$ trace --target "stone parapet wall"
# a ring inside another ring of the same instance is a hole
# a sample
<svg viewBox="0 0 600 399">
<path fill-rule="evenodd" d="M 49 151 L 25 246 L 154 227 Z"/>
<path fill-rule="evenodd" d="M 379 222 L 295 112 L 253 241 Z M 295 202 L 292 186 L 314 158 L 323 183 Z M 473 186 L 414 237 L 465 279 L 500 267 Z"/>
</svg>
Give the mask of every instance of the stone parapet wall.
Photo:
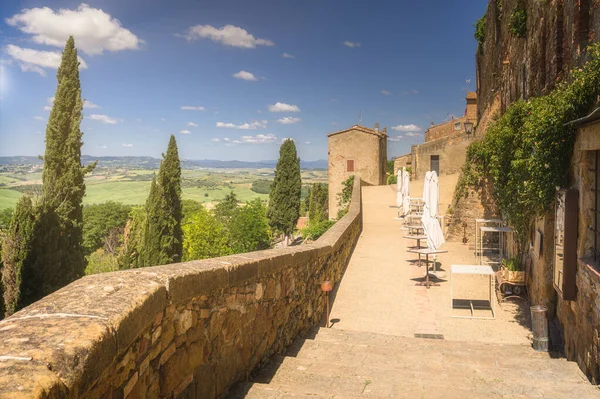
<svg viewBox="0 0 600 399">
<path fill-rule="evenodd" d="M 224 394 L 233 383 L 246 377 L 254 368 L 273 354 L 281 352 L 299 335 L 305 333 L 322 319 L 326 301 L 319 284 L 327 279 L 339 282 L 362 228 L 360 179 L 356 179 L 349 212 L 318 240 L 312 244 L 169 265 L 88 276 L 80 279 L 0 322 L 0 397 L 23 398 L 154 398 L 163 397 L 214 398 Z"/>
</svg>

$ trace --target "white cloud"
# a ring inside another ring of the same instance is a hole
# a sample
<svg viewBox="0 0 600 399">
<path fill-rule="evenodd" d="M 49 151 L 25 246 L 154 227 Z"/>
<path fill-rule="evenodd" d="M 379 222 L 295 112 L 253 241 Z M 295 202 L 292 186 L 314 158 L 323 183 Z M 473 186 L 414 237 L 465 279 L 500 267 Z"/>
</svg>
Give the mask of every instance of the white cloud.
<svg viewBox="0 0 600 399">
<path fill-rule="evenodd" d="M 187 125 L 189 127 L 198 127 L 198 124 L 197 124 L 193 122 L 188 122 Z"/>
<path fill-rule="evenodd" d="M 391 95 L 391 92 L 386 90 L 381 90 L 380 93 L 387 96 Z"/>
<path fill-rule="evenodd" d="M 358 42 L 345 41 L 343 44 L 348 47 L 352 48 L 359 47 L 362 45 Z"/>
<path fill-rule="evenodd" d="M 182 110 L 203 111 L 205 110 L 205 107 L 199 106 L 182 106 L 181 109 Z M 162 121 L 165 118 L 161 118 Z"/>
<path fill-rule="evenodd" d="M 292 124 L 299 123 L 301 120 L 301 118 L 291 117 L 285 117 L 278 119 L 278 123 L 287 125 Z"/>
<path fill-rule="evenodd" d="M 101 146 L 97 146 L 97 148 L 104 149 L 108 148 L 108 146 L 106 145 L 99 145 Z"/>
<path fill-rule="evenodd" d="M 188 130 L 183 129 L 185 130 L 180 130 L 180 132 L 178 133 L 185 134 L 191 134 L 191 132 L 192 131 Z"/>
<path fill-rule="evenodd" d="M 278 102 L 277 103 L 273 105 L 269 105 L 269 107 L 268 108 L 270 112 L 300 112 L 299 106 Z"/>
<path fill-rule="evenodd" d="M 120 21 L 114 18 L 109 14 L 100 9 L 93 8 L 86 4 L 81 4 L 76 10 L 62 9 L 55 11 L 48 7 L 40 8 L 25 9 L 18 14 L 6 19 L 7 24 L 33 36 L 33 41 L 40 44 L 63 48 L 69 35 L 73 35 L 78 49 L 89 55 L 102 54 L 104 50 L 114 52 L 118 51 L 138 49 L 143 41 L 130 31 L 122 27 Z"/>
<path fill-rule="evenodd" d="M 262 120 L 260 121 L 254 121 L 250 123 L 245 123 L 238 125 L 231 123 L 218 122 L 216 123 L 216 127 L 221 128 L 231 128 L 243 130 L 253 130 L 259 128 L 266 128 L 268 124 L 268 120 Z"/>
<path fill-rule="evenodd" d="M 404 135 L 407 137 L 422 137 L 423 135 L 422 133 L 414 132 L 408 132 Z"/>
<path fill-rule="evenodd" d="M 4 51 L 18 63 L 22 71 L 27 72 L 35 72 L 43 76 L 47 75 L 44 68 L 58 69 L 61 62 L 62 56 L 60 52 L 45 51 L 23 48 L 10 44 L 4 47 Z M 88 66 L 85 61 L 79 57 L 80 65 L 80 69 L 84 69 Z"/>
<path fill-rule="evenodd" d="M 306 142 L 304 143 L 308 145 L 309 145 L 312 143 L 308 141 Z"/>
<path fill-rule="evenodd" d="M 409 124 L 405 125 L 399 125 L 391 127 L 392 130 L 404 132 L 416 132 L 421 131 L 421 128 L 418 126 L 414 124 Z"/>
<path fill-rule="evenodd" d="M 224 140 L 222 141 L 228 141 L 226 142 L 230 141 L 230 138 L 226 137 L 222 139 Z"/>
<path fill-rule="evenodd" d="M 410 90 L 407 90 L 402 92 L 403 95 L 415 94 L 419 94 L 419 91 L 414 89 Z"/>
<path fill-rule="evenodd" d="M 216 125 L 216 127 L 221 128 L 236 128 L 237 126 L 235 124 L 231 123 L 217 122 Z"/>
<path fill-rule="evenodd" d="M 212 139 L 211 140 L 211 141 L 216 142 L 220 142 L 220 139 L 218 138 L 214 138 Z"/>
<path fill-rule="evenodd" d="M 398 135 L 394 137 L 388 137 L 388 141 L 394 141 L 392 142 L 400 141 L 405 137 L 401 135 Z"/>
<path fill-rule="evenodd" d="M 105 124 L 117 124 L 119 121 L 106 115 L 102 114 L 93 114 L 89 116 L 89 119 L 96 121 L 98 121 Z"/>
<path fill-rule="evenodd" d="M 258 79 L 251 73 L 243 70 L 239 72 L 234 74 L 233 73 L 233 77 L 244 80 L 251 81 L 257 81 Z"/>
<path fill-rule="evenodd" d="M 130 143 L 124 143 L 123 142 L 122 147 L 130 147 L 128 148 L 134 147 L 134 145 Z"/>
<path fill-rule="evenodd" d="M 101 108 L 98 105 L 93 103 L 93 102 L 86 100 L 84 100 L 83 104 L 83 108 L 93 109 L 97 108 Z"/>
<path fill-rule="evenodd" d="M 284 52 L 282 55 L 283 59 L 284 58 L 294 59 L 296 57 L 288 53 Z"/>
<path fill-rule="evenodd" d="M 250 143 L 254 144 L 271 143 L 275 142 L 278 138 L 274 135 L 269 133 L 269 134 L 262 135 L 264 134 L 259 134 L 255 136 L 243 136 L 240 140 L 241 143 Z M 233 142 L 236 143 L 236 141 Z"/>
<path fill-rule="evenodd" d="M 47 119 L 42 117 L 43 116 L 34 116 L 33 119 L 41 121 L 45 121 Z"/>
<path fill-rule="evenodd" d="M 210 25 L 195 25 L 197 26 L 190 27 L 186 33 L 181 35 L 189 41 L 206 38 L 218 43 L 228 46 L 252 49 L 257 47 L 255 46 L 272 46 L 275 44 L 270 40 L 255 37 L 244 29 L 233 25 L 226 25 L 220 28 L 216 28 Z"/>
</svg>

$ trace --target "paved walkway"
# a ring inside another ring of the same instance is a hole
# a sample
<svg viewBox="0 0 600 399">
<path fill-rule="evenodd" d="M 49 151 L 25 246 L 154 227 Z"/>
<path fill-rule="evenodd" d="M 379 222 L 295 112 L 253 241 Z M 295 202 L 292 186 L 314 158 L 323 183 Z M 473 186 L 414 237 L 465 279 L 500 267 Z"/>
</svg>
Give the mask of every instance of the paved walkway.
<svg viewBox="0 0 600 399">
<path fill-rule="evenodd" d="M 449 272 L 451 264 L 476 264 L 477 260 L 470 249 L 461 243 L 446 242 L 443 246 L 449 252 L 438 256 L 437 268 L 446 274 L 446 278 L 438 281 L 441 285 L 428 289 L 414 284 L 425 276 L 425 267 L 417 267 L 416 255 L 407 252 L 407 247 L 416 245 L 414 241 L 403 238 L 407 233 L 402 227 L 402 221 L 394 220 L 397 210 L 389 206 L 395 203 L 395 186 L 379 186 L 375 187 L 363 187 L 363 230 L 343 278 L 336 290 L 330 318 L 336 320 L 332 328 L 409 337 L 421 334 L 443 334 L 443 339 L 529 345 L 531 341 L 530 324 L 528 304 L 524 301 L 509 303 L 497 308 L 496 320 L 471 320 L 452 318 L 450 312 L 450 291 Z M 474 276 L 462 276 L 454 282 L 455 296 L 476 299 L 488 299 L 488 277 Z M 491 312 L 480 312 L 478 316 L 491 316 Z M 414 192 L 420 192 L 419 185 L 413 185 Z M 461 314 L 461 310 L 455 310 L 454 315 Z M 449 201 L 443 197 L 440 202 Z"/>
<path fill-rule="evenodd" d="M 428 288 L 414 285 L 424 277 L 425 267 L 418 268 L 413 255 L 406 252 L 408 242 L 392 207 L 395 197 L 394 186 L 363 187 L 363 231 L 341 282 L 335 289 L 331 316 L 334 323 L 331 329 L 321 328 L 316 330 L 312 339 L 297 339 L 285 356 L 276 356 L 249 381 L 236 385 L 229 398 L 284 398 L 309 396 L 313 398 L 522 398 L 600 398 L 600 391 L 590 384 L 574 362 L 552 358 L 549 354 L 532 351 L 528 305 L 523 301 L 497 307 L 496 320 L 476 320 L 452 318 L 450 314 L 450 283 L 444 279 L 439 280 L 440 286 Z M 455 282 L 454 289 L 462 298 L 486 299 L 489 292 L 487 278 L 479 276 L 462 276 Z M 451 264 L 475 264 L 476 260 L 471 250 L 459 243 L 447 243 L 442 247 L 449 251 L 438 258 L 438 270 L 448 271 Z"/>
</svg>

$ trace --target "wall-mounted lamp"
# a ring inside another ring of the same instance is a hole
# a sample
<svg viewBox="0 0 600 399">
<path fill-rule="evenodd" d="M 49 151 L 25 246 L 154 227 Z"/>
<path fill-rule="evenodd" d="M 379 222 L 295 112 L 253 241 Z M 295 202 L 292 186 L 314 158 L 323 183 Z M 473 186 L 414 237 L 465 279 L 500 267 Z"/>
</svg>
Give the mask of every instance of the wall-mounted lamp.
<svg viewBox="0 0 600 399">
<path fill-rule="evenodd" d="M 464 124 L 466 134 L 470 136 L 472 133 L 473 135 L 474 126 L 473 122 L 465 121 Z"/>
</svg>

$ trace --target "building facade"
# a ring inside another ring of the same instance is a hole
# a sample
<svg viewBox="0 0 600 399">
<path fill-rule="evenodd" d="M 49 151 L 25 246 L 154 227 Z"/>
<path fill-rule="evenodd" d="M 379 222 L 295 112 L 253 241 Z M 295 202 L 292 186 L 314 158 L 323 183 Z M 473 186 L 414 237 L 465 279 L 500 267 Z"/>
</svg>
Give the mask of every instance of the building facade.
<svg viewBox="0 0 600 399">
<path fill-rule="evenodd" d="M 385 128 L 379 131 L 379 124 L 372 129 L 357 124 L 348 129 L 328 134 L 328 171 L 329 215 L 330 219 L 336 218 L 338 211 L 337 196 L 342 190 L 344 181 L 352 175 L 359 176 L 364 185 L 386 185 L 387 136 Z"/>
<path fill-rule="evenodd" d="M 403 166 L 410 167 L 413 179 L 418 180 L 424 178 L 426 171 L 435 170 L 438 175 L 447 175 L 459 172 L 466 158 L 466 149 L 470 143 L 473 135 L 466 135 L 465 122 L 476 124 L 478 111 L 477 104 L 477 94 L 469 91 L 466 96 L 466 106 L 464 115 L 458 118 L 453 118 L 446 122 L 436 125 L 432 124 L 430 128 L 425 132 L 425 143 L 412 146 L 411 153 L 395 158 L 394 163 L 394 169 L 397 170 Z"/>
</svg>

